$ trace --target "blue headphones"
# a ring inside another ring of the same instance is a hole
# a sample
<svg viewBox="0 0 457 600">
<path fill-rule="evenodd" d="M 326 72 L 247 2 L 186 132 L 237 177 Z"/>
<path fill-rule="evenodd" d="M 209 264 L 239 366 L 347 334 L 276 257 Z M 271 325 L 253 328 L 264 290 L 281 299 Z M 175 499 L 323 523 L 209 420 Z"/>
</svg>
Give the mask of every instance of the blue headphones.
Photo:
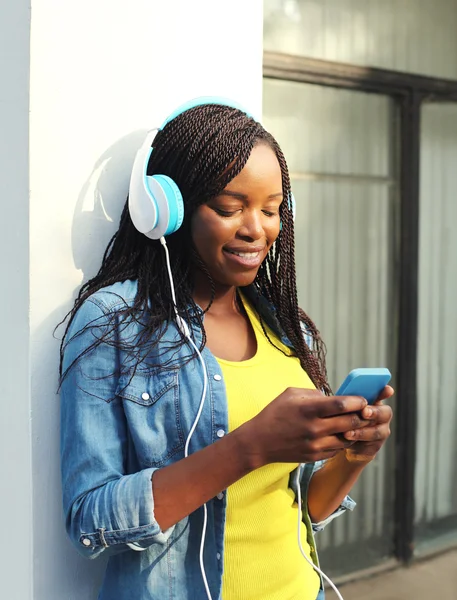
<svg viewBox="0 0 457 600">
<path fill-rule="evenodd" d="M 169 176 L 158 174 L 147 176 L 147 169 L 151 155 L 153 151 L 152 145 L 155 135 L 177 116 L 195 107 L 207 104 L 227 106 L 240 110 L 248 116 L 253 118 L 251 114 L 237 103 L 222 97 L 200 97 L 186 102 L 169 115 L 159 128 L 148 135 L 136 155 L 132 170 L 129 189 L 129 210 L 132 221 L 136 229 L 151 239 L 158 239 L 176 232 L 183 222 L 184 210 L 182 195 L 177 184 Z M 291 195 L 291 206 L 295 217 L 295 201 Z"/>
</svg>

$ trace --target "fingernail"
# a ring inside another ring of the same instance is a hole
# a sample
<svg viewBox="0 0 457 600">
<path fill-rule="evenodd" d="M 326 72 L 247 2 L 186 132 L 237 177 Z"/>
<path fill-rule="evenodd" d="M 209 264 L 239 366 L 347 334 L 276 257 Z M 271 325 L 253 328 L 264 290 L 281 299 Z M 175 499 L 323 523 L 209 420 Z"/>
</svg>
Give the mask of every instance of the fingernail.
<svg viewBox="0 0 457 600">
<path fill-rule="evenodd" d="M 346 437 L 353 438 L 354 438 L 356 434 L 355 435 L 355 431 L 351 431 L 346 433 Z"/>
<path fill-rule="evenodd" d="M 365 413 L 366 417 L 371 417 L 373 413 L 373 410 L 371 408 L 367 408 L 366 410 L 365 408 Z"/>
</svg>

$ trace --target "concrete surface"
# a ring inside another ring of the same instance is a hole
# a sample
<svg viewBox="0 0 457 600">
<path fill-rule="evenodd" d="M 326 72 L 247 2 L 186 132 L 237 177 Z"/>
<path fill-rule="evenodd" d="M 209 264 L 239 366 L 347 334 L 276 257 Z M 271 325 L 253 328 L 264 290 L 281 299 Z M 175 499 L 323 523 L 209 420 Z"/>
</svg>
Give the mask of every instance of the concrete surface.
<svg viewBox="0 0 457 600">
<path fill-rule="evenodd" d="M 382 573 L 360 581 L 341 585 L 339 589 L 345 600 L 457 600 L 457 550 L 439 556 L 419 562 L 408 568 L 402 568 Z M 327 591 L 327 600 L 337 600 L 334 592 Z"/>
</svg>

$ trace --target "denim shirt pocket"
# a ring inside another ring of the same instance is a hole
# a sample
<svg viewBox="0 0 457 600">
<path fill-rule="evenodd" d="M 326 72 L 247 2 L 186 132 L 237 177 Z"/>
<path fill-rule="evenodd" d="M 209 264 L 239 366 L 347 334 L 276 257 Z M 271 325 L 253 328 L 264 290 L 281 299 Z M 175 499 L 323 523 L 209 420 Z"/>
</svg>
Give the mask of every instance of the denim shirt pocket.
<svg viewBox="0 0 457 600">
<path fill-rule="evenodd" d="M 185 442 L 180 420 L 178 370 L 158 370 L 150 372 L 138 372 L 133 375 L 124 375 L 120 377 L 116 393 L 123 401 L 129 431 L 140 465 L 148 467 L 160 467 L 165 465 L 172 457 L 183 449 Z"/>
</svg>

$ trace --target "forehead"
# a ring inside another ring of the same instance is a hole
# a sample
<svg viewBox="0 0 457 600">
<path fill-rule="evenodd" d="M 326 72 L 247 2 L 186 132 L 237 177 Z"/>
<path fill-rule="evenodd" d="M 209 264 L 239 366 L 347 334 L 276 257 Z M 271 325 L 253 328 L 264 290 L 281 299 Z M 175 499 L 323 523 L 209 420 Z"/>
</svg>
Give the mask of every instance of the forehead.
<svg viewBox="0 0 457 600">
<path fill-rule="evenodd" d="M 259 186 L 271 188 L 277 188 L 273 192 L 282 192 L 282 175 L 279 163 L 275 153 L 271 147 L 263 142 L 254 147 L 243 169 L 225 188 L 229 190 L 235 190 L 240 187 L 251 186 Z"/>
</svg>

